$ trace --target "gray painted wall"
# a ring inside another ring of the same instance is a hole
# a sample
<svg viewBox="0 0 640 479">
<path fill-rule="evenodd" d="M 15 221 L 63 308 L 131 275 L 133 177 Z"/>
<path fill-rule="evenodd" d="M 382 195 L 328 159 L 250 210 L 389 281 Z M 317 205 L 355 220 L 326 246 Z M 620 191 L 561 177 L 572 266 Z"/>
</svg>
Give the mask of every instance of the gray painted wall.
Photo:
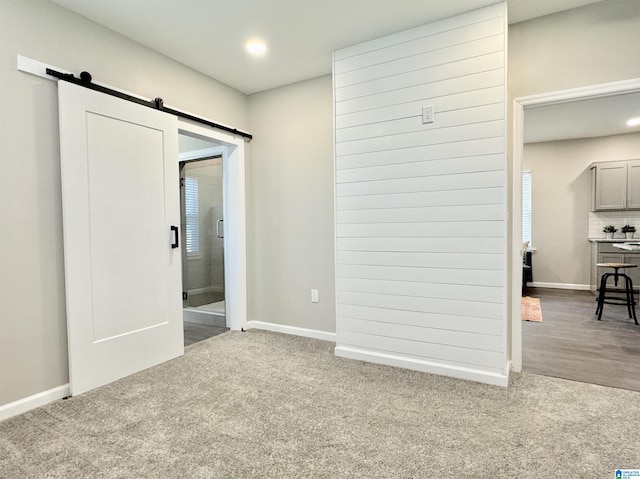
<svg viewBox="0 0 640 479">
<path fill-rule="evenodd" d="M 588 6 L 543 17 L 509 26 L 509 94 L 511 98 L 640 77 L 640 56 L 636 54 L 640 38 L 640 3 L 635 0 L 606 0 Z"/>
<path fill-rule="evenodd" d="M 249 96 L 249 110 L 251 121 L 251 131 L 255 136 L 251 144 L 252 158 L 248 176 L 251 208 L 249 230 L 249 319 L 335 333 L 335 295 L 333 236 L 333 217 L 332 79 L 329 75 L 315 79 Z M 310 303 L 310 289 L 319 289 L 319 303 Z"/>
</svg>

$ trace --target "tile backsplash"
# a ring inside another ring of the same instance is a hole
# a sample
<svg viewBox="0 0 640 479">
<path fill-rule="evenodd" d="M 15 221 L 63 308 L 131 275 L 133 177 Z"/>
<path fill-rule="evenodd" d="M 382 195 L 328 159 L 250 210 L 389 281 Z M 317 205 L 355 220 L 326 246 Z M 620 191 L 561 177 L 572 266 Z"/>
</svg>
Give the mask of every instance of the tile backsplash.
<svg viewBox="0 0 640 479">
<path fill-rule="evenodd" d="M 589 212 L 589 230 L 588 235 L 590 239 L 605 238 L 605 234 L 602 230 L 603 227 L 612 224 L 619 230 L 615 233 L 614 238 L 624 238 L 624 234 L 620 230 L 623 225 L 627 224 L 635 226 L 637 230 L 636 237 L 640 237 L 640 211 L 612 211 L 608 212 Z"/>
</svg>

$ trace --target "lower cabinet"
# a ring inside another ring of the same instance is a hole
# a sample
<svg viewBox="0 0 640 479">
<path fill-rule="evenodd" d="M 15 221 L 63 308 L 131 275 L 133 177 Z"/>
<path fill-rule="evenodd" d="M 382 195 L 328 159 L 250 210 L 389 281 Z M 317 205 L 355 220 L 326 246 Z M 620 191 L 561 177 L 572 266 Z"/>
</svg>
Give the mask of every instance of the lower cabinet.
<svg viewBox="0 0 640 479">
<path fill-rule="evenodd" d="M 599 285 L 602 274 L 614 271 L 610 268 L 596 267 L 596 263 L 626 263 L 638 265 L 637 267 L 620 270 L 620 272 L 627 274 L 632 280 L 635 292 L 640 289 L 640 252 L 629 252 L 613 247 L 611 243 L 593 243 L 592 251 L 591 284 L 591 291 L 596 292 Z M 610 288 L 613 287 L 613 280 L 609 279 L 607 286 Z M 620 281 L 618 287 L 623 288 L 625 284 Z"/>
</svg>

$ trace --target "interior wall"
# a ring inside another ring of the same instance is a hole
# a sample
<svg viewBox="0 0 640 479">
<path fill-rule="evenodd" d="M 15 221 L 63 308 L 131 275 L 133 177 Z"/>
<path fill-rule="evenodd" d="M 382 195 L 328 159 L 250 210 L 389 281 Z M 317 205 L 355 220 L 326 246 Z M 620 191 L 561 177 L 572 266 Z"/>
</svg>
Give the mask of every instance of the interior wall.
<svg viewBox="0 0 640 479">
<path fill-rule="evenodd" d="M 509 26 L 509 97 L 512 98 L 640 77 L 640 58 L 637 54 L 637 46 L 640 41 L 640 3 L 635 0 L 603 0 L 601 2 L 516 24 Z"/>
<path fill-rule="evenodd" d="M 319 78 L 249 96 L 249 110 L 253 140 L 250 172 L 251 210 L 249 261 L 249 319 L 335 333 L 335 286 L 333 262 L 333 217 L 332 79 L 329 74 Z M 319 289 L 319 303 L 311 303 L 310 289 Z"/>
<path fill-rule="evenodd" d="M 337 355 L 487 382 L 506 385 L 506 157 L 505 153 L 506 3 L 498 4 L 340 50 L 334 53 L 336 188 Z M 434 122 L 423 122 L 422 108 L 431 104 L 435 112 Z"/>
<path fill-rule="evenodd" d="M 165 103 L 248 131 L 248 113 L 245 95 L 45 0 L 0 0 L 0 107 L 5 119 L 0 134 L 2 149 L 0 173 L 0 220 L 2 227 L 0 254 L 0 344 L 0 405 L 66 384 L 68 380 L 58 125 L 57 90 L 55 82 L 16 71 L 16 55 L 20 54 L 74 72 L 89 71 L 96 80 L 151 98 L 161 96 Z"/>
<path fill-rule="evenodd" d="M 524 145 L 523 170 L 532 170 L 532 241 L 536 251 L 533 257 L 535 282 L 589 286 L 590 275 L 589 213 L 591 205 L 591 173 L 588 167 L 593 162 L 640 158 L 640 132 L 606 137 L 536 143 Z"/>
</svg>

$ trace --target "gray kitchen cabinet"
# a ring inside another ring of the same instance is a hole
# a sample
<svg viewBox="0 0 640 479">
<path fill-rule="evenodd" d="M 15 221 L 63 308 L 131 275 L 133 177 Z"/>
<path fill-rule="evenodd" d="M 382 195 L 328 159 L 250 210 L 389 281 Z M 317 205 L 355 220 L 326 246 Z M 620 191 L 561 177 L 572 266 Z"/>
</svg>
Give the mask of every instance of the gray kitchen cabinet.
<svg viewBox="0 0 640 479">
<path fill-rule="evenodd" d="M 598 242 L 593 244 L 594 252 L 592 259 L 591 291 L 595 292 L 599 286 L 601 275 L 607 272 L 613 272 L 613 269 L 607 268 L 597 267 L 596 263 L 628 263 L 638 265 L 638 267 L 621 270 L 619 271 L 626 274 L 632 279 L 634 291 L 638 291 L 640 287 L 640 252 L 631 252 L 618 249 L 613 247 L 611 243 Z M 613 282 L 610 278 L 607 287 L 613 287 Z M 619 282 L 618 287 L 623 287 L 625 283 Z"/>
<path fill-rule="evenodd" d="M 640 160 L 636 160 L 628 162 L 627 169 L 627 209 L 640 209 Z"/>
<path fill-rule="evenodd" d="M 640 160 L 620 161 L 596 163 L 591 165 L 593 180 L 592 188 L 593 210 L 598 211 L 617 210 L 640 209 Z"/>
</svg>

